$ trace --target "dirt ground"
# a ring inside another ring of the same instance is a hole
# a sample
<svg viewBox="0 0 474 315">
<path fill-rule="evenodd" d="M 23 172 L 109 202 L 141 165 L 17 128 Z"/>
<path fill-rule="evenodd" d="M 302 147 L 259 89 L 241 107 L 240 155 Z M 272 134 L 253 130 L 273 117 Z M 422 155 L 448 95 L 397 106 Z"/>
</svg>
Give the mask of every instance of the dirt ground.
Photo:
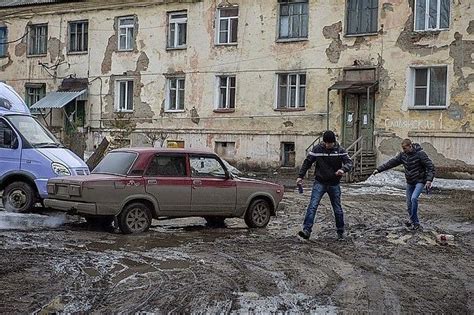
<svg viewBox="0 0 474 315">
<path fill-rule="evenodd" d="M 248 230 L 241 219 L 227 219 L 225 228 L 207 228 L 203 219 L 195 218 L 155 221 L 150 231 L 140 235 L 122 235 L 115 231 L 100 231 L 91 229 L 82 219 L 53 213 L 10 217 L 3 211 L 3 227 L 0 231 L 0 313 L 33 313 L 69 312 L 132 313 L 205 312 L 245 313 L 282 311 L 324 313 L 359 312 L 377 314 L 418 313 L 474 314 L 473 199 L 472 191 L 435 191 L 430 195 L 422 195 L 420 203 L 420 218 L 424 227 L 423 231 L 411 232 L 401 224 L 406 218 L 403 191 L 397 189 L 375 192 L 356 185 L 344 185 L 343 202 L 348 236 L 344 242 L 335 241 L 335 225 L 329 201 L 325 196 L 319 209 L 314 233 L 309 241 L 303 241 L 295 236 L 300 227 L 309 195 L 308 188 L 302 196 L 291 191 L 285 194 L 285 210 L 272 220 L 265 230 Z M 440 245 L 435 242 L 437 233 L 453 234 L 455 239 L 452 245 Z"/>
</svg>

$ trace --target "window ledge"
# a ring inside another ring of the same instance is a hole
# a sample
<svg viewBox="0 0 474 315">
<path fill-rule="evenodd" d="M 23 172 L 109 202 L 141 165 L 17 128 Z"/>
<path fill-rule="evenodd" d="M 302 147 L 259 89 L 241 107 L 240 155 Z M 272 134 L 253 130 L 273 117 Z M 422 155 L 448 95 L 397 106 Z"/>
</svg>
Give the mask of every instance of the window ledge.
<svg viewBox="0 0 474 315">
<path fill-rule="evenodd" d="M 293 112 L 304 111 L 307 109 L 303 107 L 304 108 L 275 108 L 274 111 L 283 112 Z"/>
<path fill-rule="evenodd" d="M 117 49 L 116 53 L 117 52 L 120 52 L 118 53 L 123 52 L 132 52 L 135 50 L 133 49 Z"/>
<path fill-rule="evenodd" d="M 223 109 L 214 109 L 213 112 L 218 113 L 234 113 L 235 111 L 235 109 L 231 108 L 233 109 L 227 109 L 221 108 Z"/>
<path fill-rule="evenodd" d="M 237 47 L 238 45 L 237 41 L 236 43 L 215 43 L 215 46 L 226 47 Z"/>
<path fill-rule="evenodd" d="M 304 38 L 279 38 L 275 41 L 278 43 L 286 43 L 299 42 L 303 42 L 308 41 L 310 40 L 306 37 L 302 37 Z"/>
<path fill-rule="evenodd" d="M 183 113 L 185 112 L 184 108 L 183 110 L 165 110 L 165 113 Z"/>
<path fill-rule="evenodd" d="M 448 106 L 413 106 L 413 105 L 408 107 L 409 110 L 444 110 L 448 108 Z"/>
<path fill-rule="evenodd" d="M 116 113 L 132 113 L 135 111 L 131 110 L 115 110 Z"/>
<path fill-rule="evenodd" d="M 46 52 L 45 54 L 27 54 L 27 58 L 43 57 L 46 57 L 47 56 Z"/>
<path fill-rule="evenodd" d="M 166 47 L 166 51 L 186 50 L 187 48 L 187 46 L 183 46 L 185 47 Z"/>
<path fill-rule="evenodd" d="M 354 34 L 345 34 L 344 37 L 349 37 L 347 38 L 356 37 L 372 36 L 376 36 L 379 35 L 378 32 L 374 32 L 370 33 L 362 33 L 358 34 L 360 33 Z"/>
<path fill-rule="evenodd" d="M 414 30 L 411 32 L 418 34 L 430 34 L 439 33 L 443 31 L 449 31 L 449 28 L 444 28 L 446 29 L 435 29 L 419 30 Z"/>
<path fill-rule="evenodd" d="M 0 59 L 6 58 L 9 56 L 5 55 L 0 55 Z"/>
<path fill-rule="evenodd" d="M 88 51 L 70 51 L 72 52 L 67 52 L 67 55 L 84 55 L 88 54 Z"/>
</svg>

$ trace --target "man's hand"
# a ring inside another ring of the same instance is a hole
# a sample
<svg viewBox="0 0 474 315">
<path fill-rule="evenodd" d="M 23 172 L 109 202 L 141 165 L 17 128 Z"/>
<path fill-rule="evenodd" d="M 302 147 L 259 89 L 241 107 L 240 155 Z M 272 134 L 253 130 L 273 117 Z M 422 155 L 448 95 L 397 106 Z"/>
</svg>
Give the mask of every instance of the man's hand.
<svg viewBox="0 0 474 315">
<path fill-rule="evenodd" d="M 301 178 L 297 178 L 296 183 L 296 185 L 302 185 L 303 183 L 303 179 Z"/>
<path fill-rule="evenodd" d="M 431 181 L 427 181 L 425 185 L 425 187 L 427 190 L 431 189 L 432 183 Z"/>
<path fill-rule="evenodd" d="M 336 172 L 336 176 L 341 176 L 345 173 L 344 170 L 340 169 Z"/>
<path fill-rule="evenodd" d="M 372 174 L 372 175 L 376 175 L 380 172 L 376 169 L 375 169 Z"/>
</svg>

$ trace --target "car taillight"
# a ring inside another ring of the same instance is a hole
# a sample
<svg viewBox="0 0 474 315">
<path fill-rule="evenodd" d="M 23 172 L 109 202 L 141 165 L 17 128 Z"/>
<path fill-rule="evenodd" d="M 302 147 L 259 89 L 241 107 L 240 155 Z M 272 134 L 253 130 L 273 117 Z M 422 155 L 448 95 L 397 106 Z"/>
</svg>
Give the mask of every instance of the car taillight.
<svg viewBox="0 0 474 315">
<path fill-rule="evenodd" d="M 53 184 L 47 184 L 47 193 L 52 195 L 55 194 L 55 185 Z"/>
</svg>

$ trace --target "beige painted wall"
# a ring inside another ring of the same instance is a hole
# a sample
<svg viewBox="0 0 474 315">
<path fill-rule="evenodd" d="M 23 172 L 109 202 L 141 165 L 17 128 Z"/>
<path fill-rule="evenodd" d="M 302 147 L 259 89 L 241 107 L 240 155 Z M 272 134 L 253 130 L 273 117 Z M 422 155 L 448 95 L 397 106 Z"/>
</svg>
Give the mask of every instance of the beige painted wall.
<svg viewBox="0 0 474 315">
<path fill-rule="evenodd" d="M 410 1 L 379 1 L 379 35 L 352 37 L 344 36 L 345 0 L 310 0 L 309 36 L 307 41 L 291 42 L 277 42 L 278 1 L 231 1 L 239 6 L 238 46 L 216 46 L 214 25 L 217 2 L 207 0 L 165 4 L 159 2 L 137 1 L 133 4 L 120 4 L 115 7 L 110 1 L 107 8 L 99 2 L 36 7 L 0 20 L 8 25 L 10 41 L 24 34 L 27 23 L 48 23 L 48 55 L 44 57 L 25 57 L 26 41 L 10 44 L 8 48 L 9 57 L 0 59 L 1 78 L 23 95 L 25 82 L 47 82 L 47 91 L 54 91 L 62 80 L 53 78 L 39 65 L 39 61 L 51 65 L 59 60 L 64 62 L 57 67 L 56 77 L 72 75 L 90 78 L 89 103 L 86 113 L 91 131 L 89 147 L 100 138 L 100 126 L 104 127 L 102 135 L 107 134 L 108 120 L 113 118 L 114 98 L 114 80 L 123 76 L 136 79 L 135 111 L 131 119 L 137 122 L 136 128 L 173 131 L 186 141 L 187 145 L 213 147 L 213 139 L 231 138 L 239 144 L 235 159 L 251 161 L 261 167 L 276 166 L 280 155 L 280 141 L 295 141 L 297 165 L 304 159 L 304 150 L 326 126 L 326 102 L 327 88 L 342 77 L 342 68 L 357 64 L 378 67 L 379 76 L 379 90 L 376 96 L 375 123 L 376 145 L 385 140 L 403 138 L 414 132 L 441 134 L 447 132 L 454 138 L 463 137 L 462 143 L 469 145 L 470 155 L 442 144 L 434 138 L 430 138 L 439 153 L 449 159 L 460 160 L 472 165 L 472 123 L 474 80 L 473 52 L 474 42 L 473 8 L 468 1 L 454 2 L 451 6 L 451 23 L 450 30 L 420 35 L 411 31 L 413 18 Z M 449 108 L 441 110 L 408 110 L 407 90 L 408 68 L 414 65 L 435 65 L 448 64 Z M 306 111 L 290 112 L 275 112 L 276 72 L 299 71 L 307 73 Z M 215 76 L 224 73 L 236 74 L 237 78 L 237 93 L 235 113 L 214 113 Z M 188 41 L 186 50 L 166 50 L 167 11 L 188 10 Z M 185 113 L 162 113 L 165 96 L 165 74 L 184 73 L 186 78 Z M 135 50 L 131 52 L 117 52 L 112 48 L 117 45 L 114 28 L 115 17 L 136 14 L 138 27 Z M 67 55 L 67 21 L 89 19 L 89 54 Z M 342 96 L 331 91 L 330 127 L 341 133 Z M 192 115 L 200 117 L 197 124 L 190 119 Z"/>
</svg>

